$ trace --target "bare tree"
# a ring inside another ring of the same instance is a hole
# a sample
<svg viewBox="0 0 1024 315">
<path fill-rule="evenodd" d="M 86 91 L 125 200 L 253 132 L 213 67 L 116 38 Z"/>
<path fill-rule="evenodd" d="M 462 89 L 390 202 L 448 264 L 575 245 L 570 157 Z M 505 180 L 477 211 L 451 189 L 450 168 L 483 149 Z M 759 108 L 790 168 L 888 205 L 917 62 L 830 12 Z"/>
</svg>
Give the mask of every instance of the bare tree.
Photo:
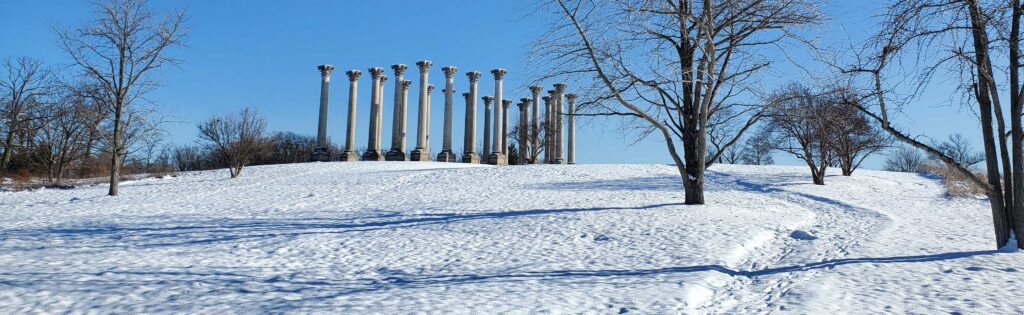
<svg viewBox="0 0 1024 315">
<path fill-rule="evenodd" d="M 954 171 L 984 190 L 989 197 L 997 246 L 1004 246 L 1010 238 L 1011 231 L 1017 235 L 1017 247 L 1024 248 L 1024 180 L 1024 130 L 1021 126 L 1021 116 L 1024 109 L 1024 92 L 1020 79 L 1020 29 L 1024 6 L 1018 0 L 986 2 L 974 0 L 902 0 L 889 3 L 878 31 L 861 49 L 850 50 L 856 54 L 854 64 L 843 68 L 843 72 L 853 75 L 854 80 L 863 80 L 863 102 L 856 102 L 855 107 L 865 113 L 895 139 L 921 150 L 946 164 Z M 936 74 L 945 69 L 952 69 L 952 76 L 959 76 L 957 93 L 977 106 L 984 149 L 986 176 L 978 176 L 959 161 L 903 130 L 892 125 L 891 117 L 907 99 L 899 96 L 896 91 L 905 78 L 917 78 L 909 89 L 912 96 L 920 92 Z M 1010 114 L 1003 113 L 1001 96 L 1009 94 Z M 1006 76 L 997 75 L 995 65 L 1005 65 Z M 993 56 L 1007 58 L 1005 63 L 993 63 Z M 999 82 L 1004 76 L 1010 82 Z M 1010 119 L 1008 131 L 1006 119 Z"/>
<path fill-rule="evenodd" d="M 56 184 L 61 184 L 72 163 L 79 162 L 86 154 L 86 148 L 91 125 L 92 110 L 89 99 L 68 89 L 64 89 L 59 98 L 47 107 L 48 111 L 46 120 L 42 122 L 36 137 L 34 153 L 35 160 L 45 168 L 50 182 Z"/>
<path fill-rule="evenodd" d="M 245 166 L 249 165 L 270 148 L 271 142 L 265 137 L 266 121 L 256 111 L 249 108 L 244 108 L 236 114 L 219 117 L 215 116 L 198 126 L 201 139 L 207 142 L 208 147 L 221 162 L 228 166 L 231 178 L 237 177 Z"/>
<path fill-rule="evenodd" d="M 552 7 L 557 13 L 551 31 L 541 39 L 535 59 L 549 60 L 553 76 L 577 76 L 580 88 L 593 87 L 581 94 L 591 99 L 581 101 L 579 116 L 621 116 L 637 124 L 641 137 L 654 133 L 663 139 L 683 181 L 686 204 L 704 204 L 704 171 L 708 164 L 707 135 L 710 121 L 722 121 L 714 116 L 723 108 L 741 106 L 735 99 L 751 96 L 759 82 L 756 75 L 770 66 L 773 57 L 765 52 L 793 42 L 797 28 L 806 27 L 821 20 L 814 1 L 798 0 L 775 1 L 765 0 L 679 1 L 619 0 L 597 1 L 569 0 L 552 0 Z M 744 131 L 756 121 L 759 110 L 756 106 L 750 109 L 736 110 L 732 112 L 743 125 L 718 149 L 719 153 L 736 143 Z M 676 145 L 682 143 L 683 153 L 679 154 Z"/>
<path fill-rule="evenodd" d="M 850 176 L 866 158 L 888 147 L 889 140 L 882 130 L 872 123 L 866 115 L 854 107 L 841 104 L 830 109 L 833 121 L 831 125 L 830 147 L 833 151 L 836 165 L 840 167 L 843 176 Z M 840 101 L 855 100 L 855 97 L 841 96 L 833 99 Z M 849 93 L 850 89 L 842 88 L 836 93 Z"/>
<path fill-rule="evenodd" d="M 762 127 L 745 140 L 740 158 L 740 163 L 750 165 L 767 165 L 774 164 L 774 160 L 772 154 L 775 149 L 776 145 L 775 141 L 772 137 L 771 132 Z"/>
<path fill-rule="evenodd" d="M 805 86 L 795 83 L 782 88 L 772 100 L 768 110 L 765 130 L 771 133 L 776 145 L 775 149 L 788 153 L 805 162 L 811 171 L 813 183 L 819 185 L 824 185 L 825 171 L 835 157 L 834 151 L 831 146 L 835 128 L 839 124 L 835 119 L 835 112 L 838 105 L 826 96 Z"/>
<path fill-rule="evenodd" d="M 0 71 L 4 72 L 0 83 L 0 128 L 3 132 L 2 139 L 3 152 L 0 161 L 0 176 L 4 173 L 11 160 L 19 133 L 25 133 L 27 128 L 33 124 L 35 120 L 47 118 L 38 111 L 45 106 L 42 98 L 47 96 L 51 93 L 52 81 L 52 73 L 46 69 L 41 61 L 26 57 L 15 58 L 5 58 L 0 65 Z"/>
<path fill-rule="evenodd" d="M 898 146 L 891 150 L 888 154 L 883 166 L 883 169 L 887 171 L 917 173 L 922 171 L 927 161 L 925 157 L 921 154 L 919 150 L 913 147 L 907 146 Z"/>
<path fill-rule="evenodd" d="M 982 153 L 975 151 L 970 141 L 960 133 L 950 134 L 946 141 L 934 145 L 934 147 L 945 155 L 951 158 L 964 167 L 970 169 L 974 168 L 975 165 L 985 161 L 985 157 Z"/>
<path fill-rule="evenodd" d="M 184 11 L 166 16 L 160 16 L 146 8 L 146 0 L 110 0 L 96 5 L 98 16 L 91 24 L 58 31 L 60 45 L 76 64 L 84 70 L 85 75 L 97 82 L 102 103 L 109 107 L 112 115 L 112 137 L 108 147 L 112 150 L 109 195 L 117 196 L 121 163 L 125 155 L 124 150 L 123 132 L 126 127 L 125 115 L 130 107 L 143 100 L 143 96 L 157 86 L 151 75 L 155 70 L 168 65 L 176 65 L 178 61 L 166 55 L 168 47 L 181 46 L 186 32 L 183 27 L 186 16 Z"/>
</svg>

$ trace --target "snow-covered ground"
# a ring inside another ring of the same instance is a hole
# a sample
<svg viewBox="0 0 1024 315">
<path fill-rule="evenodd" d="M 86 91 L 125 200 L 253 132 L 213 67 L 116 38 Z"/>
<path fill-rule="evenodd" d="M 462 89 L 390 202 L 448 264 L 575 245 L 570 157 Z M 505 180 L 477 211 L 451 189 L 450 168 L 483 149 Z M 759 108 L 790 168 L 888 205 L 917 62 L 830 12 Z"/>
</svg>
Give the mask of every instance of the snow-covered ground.
<svg viewBox="0 0 1024 315">
<path fill-rule="evenodd" d="M 685 206 L 675 167 L 660 165 L 604 165 L 488 167 L 459 164 L 400 162 L 338 162 L 251 167 L 239 179 L 228 179 L 226 171 L 192 173 L 173 178 L 140 180 L 123 184 L 121 197 L 105 197 L 106 187 L 0 193 L 0 314 L 40 312 L 309 313 L 658 313 L 1024 313 L 1024 252 L 994 251 L 989 211 L 983 200 L 945 198 L 939 181 L 917 175 L 860 170 L 852 177 L 828 176 L 826 186 L 812 186 L 804 168 L 715 165 L 709 172 L 705 206 Z"/>
</svg>

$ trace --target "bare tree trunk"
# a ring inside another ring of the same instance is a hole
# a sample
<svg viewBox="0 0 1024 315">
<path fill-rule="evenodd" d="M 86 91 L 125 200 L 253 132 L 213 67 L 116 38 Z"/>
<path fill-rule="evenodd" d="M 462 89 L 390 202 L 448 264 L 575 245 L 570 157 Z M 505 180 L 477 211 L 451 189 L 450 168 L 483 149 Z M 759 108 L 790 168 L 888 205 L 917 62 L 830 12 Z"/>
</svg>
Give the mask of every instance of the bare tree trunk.
<svg viewBox="0 0 1024 315">
<path fill-rule="evenodd" d="M 117 196 L 118 194 L 121 161 L 120 157 L 121 153 L 121 134 L 122 130 L 121 123 L 122 114 L 119 106 L 115 111 L 114 127 L 113 140 L 111 146 L 111 161 L 110 182 L 108 195 L 113 196 Z"/>
<path fill-rule="evenodd" d="M 14 136 L 13 127 L 8 127 L 13 130 L 8 131 L 6 136 L 4 140 L 4 151 L 2 156 L 2 160 L 0 160 L 0 175 L 4 175 L 12 157 L 12 154 L 14 142 Z"/>
</svg>

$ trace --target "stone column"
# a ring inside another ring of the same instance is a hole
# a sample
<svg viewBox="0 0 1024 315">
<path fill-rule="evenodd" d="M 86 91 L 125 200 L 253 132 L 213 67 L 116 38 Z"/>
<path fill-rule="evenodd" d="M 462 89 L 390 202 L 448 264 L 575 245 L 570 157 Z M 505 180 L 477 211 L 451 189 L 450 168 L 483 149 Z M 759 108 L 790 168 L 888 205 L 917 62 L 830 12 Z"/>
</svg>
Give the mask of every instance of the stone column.
<svg viewBox="0 0 1024 315">
<path fill-rule="evenodd" d="M 405 127 L 407 106 L 404 102 L 402 95 L 404 88 L 404 73 L 408 67 L 404 64 L 395 64 L 390 67 L 394 72 L 396 81 L 393 99 L 394 97 L 393 117 L 391 141 L 391 147 L 386 156 L 386 161 L 402 161 L 406 160 L 406 155 L 405 151 L 406 143 Z"/>
<path fill-rule="evenodd" d="M 547 100 L 545 100 L 546 111 L 545 120 L 546 123 L 545 128 L 545 163 L 550 164 L 554 164 L 554 134 L 555 132 L 554 127 L 555 123 L 554 118 L 554 103 L 555 101 L 554 90 L 548 90 Z"/>
<path fill-rule="evenodd" d="M 485 111 L 484 118 L 483 150 L 483 154 L 489 156 L 490 149 L 491 145 L 491 125 L 492 107 L 491 105 L 494 99 L 493 96 L 483 96 L 482 98 L 484 102 Z"/>
<path fill-rule="evenodd" d="M 465 93 L 466 101 L 465 127 L 464 144 L 464 151 L 462 159 L 462 163 L 480 163 L 480 157 L 476 152 L 476 116 L 477 112 L 476 108 L 477 88 L 478 81 L 481 76 L 481 72 L 474 71 L 466 73 L 470 83 L 469 93 Z"/>
<path fill-rule="evenodd" d="M 553 102 L 555 107 L 555 137 L 554 142 L 556 146 L 554 151 L 555 155 L 554 160 L 555 164 L 565 164 L 564 155 L 564 141 L 565 137 L 564 128 L 564 95 L 566 87 L 566 83 L 555 83 L 555 101 Z"/>
<path fill-rule="evenodd" d="M 506 157 L 503 151 L 504 144 L 501 129 L 503 117 L 501 108 L 495 108 L 493 122 L 494 126 L 493 141 L 490 155 L 488 158 L 488 163 L 495 165 L 506 165 L 507 163 Z M 494 69 L 490 72 L 494 75 L 495 89 L 495 93 L 494 98 L 495 102 L 495 107 L 499 107 L 502 100 L 502 81 L 504 76 L 507 72 L 503 69 Z"/>
<path fill-rule="evenodd" d="M 355 161 L 360 160 L 355 151 L 355 141 L 357 98 L 357 89 L 358 81 L 361 75 L 360 70 L 350 70 L 346 72 L 350 81 L 349 88 L 348 113 L 348 117 L 346 133 L 346 138 L 345 151 L 341 154 L 340 161 Z"/>
<path fill-rule="evenodd" d="M 377 97 L 377 122 L 376 147 L 380 153 L 382 157 L 386 159 L 386 151 L 383 150 L 383 132 L 383 104 L 384 90 L 385 84 L 388 78 L 385 74 L 382 74 L 380 78 L 380 82 L 378 86 Z"/>
<path fill-rule="evenodd" d="M 521 98 L 519 104 L 518 135 L 517 141 L 519 145 L 518 160 L 520 164 L 529 164 L 528 158 L 529 154 L 529 145 L 531 142 L 529 136 L 530 133 L 529 128 L 529 107 L 531 102 L 531 98 Z"/>
<path fill-rule="evenodd" d="M 566 147 L 567 157 L 567 164 L 575 164 L 575 136 L 574 119 L 577 95 L 575 94 L 566 94 L 567 104 L 567 114 L 566 118 L 567 122 L 567 143 Z"/>
<path fill-rule="evenodd" d="M 540 94 L 542 90 L 542 86 L 530 86 L 529 88 L 532 94 L 532 115 L 529 130 L 530 134 L 529 138 L 531 141 L 531 150 L 529 154 L 531 160 L 529 163 L 534 164 L 538 164 L 540 145 L 540 127 L 539 112 Z"/>
<path fill-rule="evenodd" d="M 428 60 L 421 60 L 416 63 L 420 71 L 419 82 L 420 80 L 419 93 L 419 102 L 418 123 L 416 148 L 412 152 L 410 156 L 410 160 L 415 161 L 430 161 L 430 155 L 428 139 L 429 135 L 429 104 L 428 100 L 429 96 L 428 87 L 428 72 L 433 63 Z"/>
<path fill-rule="evenodd" d="M 318 66 L 321 76 L 321 86 L 319 108 L 319 112 L 318 129 L 316 141 L 316 146 L 310 157 L 310 161 L 329 161 L 330 157 L 328 152 L 327 133 L 330 76 L 335 66 L 325 64 Z"/>
<path fill-rule="evenodd" d="M 380 141 L 378 139 L 380 133 L 379 131 L 381 127 L 379 123 L 381 121 L 379 117 L 381 107 L 379 95 L 384 68 L 375 67 L 369 69 L 372 78 L 371 95 L 371 103 L 368 138 L 368 142 L 366 150 L 362 156 L 362 161 L 383 161 L 384 157 L 379 146 Z"/>
<path fill-rule="evenodd" d="M 454 83 L 454 79 L 457 69 L 454 65 L 442 68 L 445 74 L 446 82 L 444 90 L 445 96 L 444 118 L 443 135 L 443 143 L 442 150 L 438 155 L 436 160 L 440 162 L 457 162 L 456 154 L 452 150 L 452 123 L 454 94 L 455 92 Z"/>
<path fill-rule="evenodd" d="M 508 128 L 509 112 L 510 106 L 512 102 L 510 99 L 503 99 L 502 102 L 502 139 L 502 154 L 506 156 L 506 160 L 508 157 Z"/>
</svg>

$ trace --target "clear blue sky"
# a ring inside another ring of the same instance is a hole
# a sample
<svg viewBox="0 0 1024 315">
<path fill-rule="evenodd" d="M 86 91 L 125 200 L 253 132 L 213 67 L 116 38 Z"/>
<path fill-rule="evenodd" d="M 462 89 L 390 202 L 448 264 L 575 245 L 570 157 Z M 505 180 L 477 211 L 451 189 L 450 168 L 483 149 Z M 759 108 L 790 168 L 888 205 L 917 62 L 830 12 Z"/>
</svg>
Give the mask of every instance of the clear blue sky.
<svg viewBox="0 0 1024 315">
<path fill-rule="evenodd" d="M 159 74 L 163 86 L 151 95 L 173 122 L 166 125 L 172 143 L 194 142 L 197 122 L 211 115 L 232 112 L 243 106 L 255 107 L 268 118 L 270 130 L 316 135 L 320 76 L 315 66 L 326 63 L 337 66 L 332 82 L 329 135 L 336 142 L 343 145 L 346 114 L 347 82 L 343 71 L 357 68 L 365 73 L 360 81 L 357 146 L 366 146 L 369 110 L 369 75 L 366 68 L 403 63 L 411 66 L 406 78 L 415 81 L 410 91 L 417 91 L 415 61 L 427 58 L 434 63 L 429 82 L 438 86 L 432 99 L 431 150 L 440 152 L 443 111 L 443 66 L 453 65 L 460 68 L 456 85 L 454 149 L 461 149 L 464 104 L 460 93 L 468 91 L 464 73 L 475 70 L 486 73 L 480 85 L 482 96 L 494 93 L 488 70 L 499 67 L 507 69 L 505 97 L 513 100 L 527 96 L 524 63 L 531 42 L 545 30 L 547 15 L 531 15 L 533 1 L 151 1 L 150 6 L 160 12 L 187 7 L 190 17 L 188 47 L 175 49 L 169 53 L 186 62 L 179 68 L 163 69 Z M 53 27 L 78 25 L 93 18 L 89 1 L 32 1 L 0 0 L 0 56 L 31 56 L 64 68 L 70 63 L 56 45 Z M 577 133 L 577 158 L 580 163 L 670 163 L 670 159 L 661 140 L 653 138 L 634 144 L 619 134 L 618 124 L 603 120 L 598 123 L 580 122 Z M 906 115 L 897 122 L 913 132 L 940 138 L 959 131 L 975 140 L 980 132 L 973 114 L 950 102 L 948 94 L 936 93 L 905 109 Z M 874 31 L 870 18 L 880 8 L 872 1 L 851 3 L 837 2 L 823 5 L 833 19 L 821 28 L 824 43 L 833 43 Z M 384 148 L 389 148 L 393 77 L 389 68 L 384 98 Z M 777 70 L 775 85 L 799 79 L 804 75 L 796 69 L 784 67 Z M 410 93 L 410 132 L 415 131 L 416 93 Z M 793 159 L 778 156 L 781 164 L 797 164 Z M 876 157 L 865 166 L 876 169 L 880 164 Z"/>
</svg>

